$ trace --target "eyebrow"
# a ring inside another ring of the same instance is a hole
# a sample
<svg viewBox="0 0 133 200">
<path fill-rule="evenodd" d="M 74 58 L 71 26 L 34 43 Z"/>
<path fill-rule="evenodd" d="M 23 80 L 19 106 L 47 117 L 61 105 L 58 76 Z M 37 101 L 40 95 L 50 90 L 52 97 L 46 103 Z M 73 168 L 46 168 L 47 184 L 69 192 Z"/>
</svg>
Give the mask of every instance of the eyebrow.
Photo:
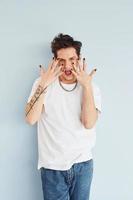
<svg viewBox="0 0 133 200">
<path fill-rule="evenodd" d="M 61 58 L 57 58 L 57 60 L 66 60 L 62 58 Z M 70 59 L 76 57 L 74 56 L 72 57 L 68 58 Z"/>
</svg>

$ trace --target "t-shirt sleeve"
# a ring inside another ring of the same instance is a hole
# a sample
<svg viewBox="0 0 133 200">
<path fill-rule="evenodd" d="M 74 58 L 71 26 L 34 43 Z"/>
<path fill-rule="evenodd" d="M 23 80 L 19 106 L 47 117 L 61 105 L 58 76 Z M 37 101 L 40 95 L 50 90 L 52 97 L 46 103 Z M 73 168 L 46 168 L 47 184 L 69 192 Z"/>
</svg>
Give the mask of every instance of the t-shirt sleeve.
<svg viewBox="0 0 133 200">
<path fill-rule="evenodd" d="M 33 84 L 32 87 L 30 94 L 28 98 L 27 103 L 29 103 L 37 88 L 39 83 L 40 77 L 36 79 Z"/>
<path fill-rule="evenodd" d="M 96 109 L 100 112 L 98 113 L 101 113 L 101 109 L 102 111 L 101 106 L 101 93 L 100 89 L 97 85 L 93 83 L 93 92 L 95 105 Z"/>
</svg>

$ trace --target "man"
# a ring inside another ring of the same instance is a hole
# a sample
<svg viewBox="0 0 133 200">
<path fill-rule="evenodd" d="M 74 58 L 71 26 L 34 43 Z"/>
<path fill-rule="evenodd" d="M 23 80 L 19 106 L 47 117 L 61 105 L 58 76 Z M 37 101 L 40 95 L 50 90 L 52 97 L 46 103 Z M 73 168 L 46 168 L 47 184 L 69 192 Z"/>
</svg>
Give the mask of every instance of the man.
<svg viewBox="0 0 133 200">
<path fill-rule="evenodd" d="M 44 70 L 41 65 L 40 73 L 40 77 L 35 80 L 26 107 L 26 121 L 30 124 L 34 125 L 37 121 L 38 129 L 38 143 L 39 153 L 38 168 L 41 172 L 42 188 L 43 190 L 44 200 L 88 200 L 89 196 L 93 173 L 93 159 L 91 150 L 95 143 L 96 136 L 95 129 L 96 122 L 101 111 L 101 96 L 99 88 L 92 81 L 93 76 L 97 69 L 92 69 L 91 73 L 87 73 L 87 67 L 85 59 L 82 59 L 80 52 L 82 44 L 80 41 L 75 41 L 70 35 L 60 34 L 55 37 L 51 43 L 51 46 L 54 56 L 47 69 Z"/>
</svg>

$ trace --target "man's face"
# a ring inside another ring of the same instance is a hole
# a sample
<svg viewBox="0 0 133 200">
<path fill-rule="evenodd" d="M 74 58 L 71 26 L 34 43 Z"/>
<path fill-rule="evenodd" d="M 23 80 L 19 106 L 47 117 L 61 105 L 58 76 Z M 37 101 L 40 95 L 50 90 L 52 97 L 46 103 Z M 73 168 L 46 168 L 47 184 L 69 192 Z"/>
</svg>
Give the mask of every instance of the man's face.
<svg viewBox="0 0 133 200">
<path fill-rule="evenodd" d="M 77 64 L 78 56 L 76 52 L 75 48 L 71 47 L 67 48 L 63 48 L 57 51 L 57 60 L 59 60 L 59 67 L 60 65 L 62 66 L 61 71 L 62 69 L 63 73 L 59 78 L 60 78 L 62 82 L 66 83 L 70 84 L 68 83 L 72 83 L 76 81 L 76 78 L 71 71 L 73 68 L 73 62 L 76 66 Z"/>
</svg>

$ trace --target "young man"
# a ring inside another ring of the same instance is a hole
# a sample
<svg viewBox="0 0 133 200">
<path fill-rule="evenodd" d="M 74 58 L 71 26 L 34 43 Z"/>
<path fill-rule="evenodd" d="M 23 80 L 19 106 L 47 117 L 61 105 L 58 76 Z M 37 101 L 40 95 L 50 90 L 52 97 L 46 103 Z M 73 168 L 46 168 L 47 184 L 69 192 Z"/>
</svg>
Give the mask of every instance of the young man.
<svg viewBox="0 0 133 200">
<path fill-rule="evenodd" d="M 30 124 L 34 125 L 37 121 L 38 129 L 38 147 L 39 154 L 38 167 L 41 171 L 42 188 L 43 190 L 44 200 L 89 200 L 90 189 L 93 175 L 93 167 L 92 148 L 94 148 L 96 136 L 95 127 L 98 116 L 101 111 L 101 96 L 99 88 L 92 81 L 93 76 L 97 69 L 92 69 L 91 73 L 87 73 L 85 58 L 82 60 L 80 52 L 82 43 L 74 40 L 70 35 L 60 34 L 55 37 L 51 43 L 51 47 L 54 55 L 53 59 L 45 71 L 41 66 L 40 73 L 40 77 L 35 80 L 26 107 L 26 121 Z"/>
</svg>

